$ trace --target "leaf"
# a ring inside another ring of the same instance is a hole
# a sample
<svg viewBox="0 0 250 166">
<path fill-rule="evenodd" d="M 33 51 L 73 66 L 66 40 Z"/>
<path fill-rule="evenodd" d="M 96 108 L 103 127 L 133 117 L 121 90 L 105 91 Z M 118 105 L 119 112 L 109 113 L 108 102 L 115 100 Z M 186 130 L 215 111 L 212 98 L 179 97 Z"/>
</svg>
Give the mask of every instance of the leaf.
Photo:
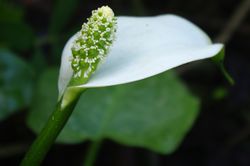
<svg viewBox="0 0 250 166">
<path fill-rule="evenodd" d="M 178 66 L 194 61 L 212 57 L 216 55 L 223 48 L 223 44 L 212 44 L 210 38 L 196 26 L 187 20 L 178 16 L 166 14 L 152 17 L 124 17 L 122 16 L 117 18 L 117 29 L 116 38 L 104 63 L 101 64 L 96 72 L 92 76 L 87 83 L 79 86 L 86 88 L 111 86 L 116 85 L 123 84 L 140 80 L 153 76 Z M 62 94 L 72 76 L 71 60 L 69 61 L 72 55 L 71 49 L 76 36 L 73 36 L 67 43 L 64 48 L 62 55 L 62 60 L 59 79 L 60 96 Z"/>
<path fill-rule="evenodd" d="M 33 82 L 32 79 L 33 73 L 32 75 L 31 69 L 23 60 L 19 58 L 14 54 L 6 50 L 0 50 L 0 105 L 0 120 L 2 120 L 6 118 L 12 114 L 16 111 L 29 105 L 31 100 Z"/>
<path fill-rule="evenodd" d="M 136 83 L 114 87 L 91 89 L 87 90 L 81 97 L 71 117 L 63 131 L 60 135 L 58 141 L 64 143 L 75 143 L 86 140 L 96 140 L 108 138 L 124 145 L 141 147 L 165 154 L 170 153 L 177 148 L 192 125 L 198 112 L 199 103 L 197 99 L 191 95 L 182 83 L 178 79 L 173 72 L 167 72 L 159 76 L 150 78 Z M 57 73 L 55 70 L 48 70 L 41 78 L 38 85 L 33 108 L 28 117 L 27 125 L 36 132 L 39 132 L 51 113 L 57 99 L 56 91 Z"/>
</svg>

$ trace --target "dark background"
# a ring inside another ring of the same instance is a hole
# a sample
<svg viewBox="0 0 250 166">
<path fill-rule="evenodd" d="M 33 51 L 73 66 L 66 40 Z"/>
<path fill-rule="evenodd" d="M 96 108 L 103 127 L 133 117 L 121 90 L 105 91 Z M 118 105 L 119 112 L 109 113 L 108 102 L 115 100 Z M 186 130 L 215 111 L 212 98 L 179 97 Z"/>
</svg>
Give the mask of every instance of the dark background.
<svg viewBox="0 0 250 166">
<path fill-rule="evenodd" d="M 88 0 L 82 1 L 78 0 L 74 11 L 68 11 L 67 5 L 72 3 L 66 3 L 62 11 L 73 13 L 69 19 L 64 16 L 58 16 L 58 21 L 53 28 L 48 28 L 52 20 L 51 16 L 55 9 L 55 5 L 57 1 L 41 0 L 21 0 L 19 1 L 7 1 L 13 5 L 24 10 L 23 23 L 29 25 L 36 37 L 33 41 L 33 46 L 27 46 L 25 50 L 11 45 L 11 49 L 34 66 L 37 71 L 41 70 L 46 66 L 58 65 L 61 51 L 65 42 L 72 33 L 76 31 L 85 19 L 89 16 L 91 11 L 103 5 L 108 5 L 115 11 L 116 15 L 156 15 L 166 13 L 173 13 L 185 17 L 199 26 L 213 39 L 226 43 L 226 51 L 225 66 L 236 82 L 234 86 L 230 86 L 223 76 L 219 69 L 206 67 L 200 67 L 205 64 L 196 63 L 176 69 L 180 76 L 192 91 L 200 97 L 202 101 L 202 108 L 198 117 L 193 127 L 177 151 L 170 155 L 166 156 L 157 154 L 143 149 L 127 147 L 120 145 L 110 141 L 105 141 L 99 153 L 97 160 L 96 165 L 142 166 L 162 166 L 164 165 L 173 166 L 250 166 L 250 78 L 250 60 L 249 56 L 250 36 L 250 14 L 243 14 L 234 18 L 234 27 L 232 33 L 225 34 L 232 25 L 228 25 L 235 12 L 243 11 L 246 5 L 240 5 L 244 1 L 236 0 L 211 0 L 207 1 L 197 0 L 114 0 L 106 1 Z M 35 136 L 25 125 L 25 120 L 27 109 L 23 109 L 0 123 L 0 165 L 18 165 L 28 146 Z M 54 145 L 43 165 L 81 165 L 88 143 L 83 143 L 79 145 Z M 42 56 L 37 60 L 33 50 L 39 50 Z M 64 28 L 59 30 L 55 27 L 59 24 L 65 24 Z M 245 16 L 240 24 L 236 22 Z M 202 74 L 201 70 L 205 70 L 206 74 Z M 14 30 L 19 31 L 18 26 Z M 63 22 L 64 18 L 69 21 Z M 239 6 L 243 7 L 239 11 Z"/>
</svg>

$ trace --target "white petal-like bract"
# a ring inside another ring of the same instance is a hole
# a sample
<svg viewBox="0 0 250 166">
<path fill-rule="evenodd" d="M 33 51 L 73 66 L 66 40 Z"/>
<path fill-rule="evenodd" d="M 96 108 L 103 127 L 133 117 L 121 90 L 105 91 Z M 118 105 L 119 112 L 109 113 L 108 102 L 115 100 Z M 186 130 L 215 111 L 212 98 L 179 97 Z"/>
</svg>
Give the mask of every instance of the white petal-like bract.
<svg viewBox="0 0 250 166">
<path fill-rule="evenodd" d="M 174 15 L 159 15 L 161 16 L 147 17 L 126 17 L 122 16 L 117 18 L 117 28 L 116 39 L 106 59 L 99 67 L 86 84 L 81 85 L 80 87 L 89 88 L 110 86 L 132 82 L 147 78 L 183 64 L 190 62 L 215 56 L 217 54 L 222 50 L 224 44 L 212 44 L 210 38 L 205 33 L 192 23 L 185 19 Z M 72 75 L 70 59 L 72 55 L 71 50 L 72 44 L 74 40 L 74 35 L 66 44 L 62 54 L 62 58 L 58 85 L 59 87 L 59 97 L 63 93 Z"/>
</svg>

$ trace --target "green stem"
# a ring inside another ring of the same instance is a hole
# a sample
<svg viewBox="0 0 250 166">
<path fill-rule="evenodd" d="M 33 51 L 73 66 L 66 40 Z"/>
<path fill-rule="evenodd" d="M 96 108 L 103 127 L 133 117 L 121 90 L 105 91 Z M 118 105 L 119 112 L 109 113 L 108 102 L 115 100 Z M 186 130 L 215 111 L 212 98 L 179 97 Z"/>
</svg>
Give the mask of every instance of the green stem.
<svg viewBox="0 0 250 166">
<path fill-rule="evenodd" d="M 235 83 L 234 79 L 232 78 L 230 74 L 229 74 L 225 68 L 223 63 L 222 62 L 219 66 L 223 74 L 226 79 L 230 84 L 230 85 L 234 85 Z"/>
<path fill-rule="evenodd" d="M 57 103 L 56 108 L 52 114 L 50 116 L 46 124 L 36 139 L 31 146 L 29 150 L 26 154 L 24 158 L 21 163 L 21 166 L 39 166 L 47 153 L 68 120 L 79 98 L 82 91 L 83 90 L 77 89 L 67 89 L 62 99 Z"/>
<path fill-rule="evenodd" d="M 87 154 L 86 159 L 85 157 L 84 165 L 82 166 L 93 166 L 97 156 L 98 151 L 100 148 L 101 144 L 101 140 L 96 141 L 92 142 L 92 143 L 89 148 Z"/>
</svg>

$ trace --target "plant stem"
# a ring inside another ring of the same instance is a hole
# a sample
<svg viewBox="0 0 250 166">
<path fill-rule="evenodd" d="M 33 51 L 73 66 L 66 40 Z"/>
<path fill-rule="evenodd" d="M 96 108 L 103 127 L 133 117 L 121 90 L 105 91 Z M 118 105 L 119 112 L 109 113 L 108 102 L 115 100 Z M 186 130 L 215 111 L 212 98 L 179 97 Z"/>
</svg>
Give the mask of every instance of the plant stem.
<svg viewBox="0 0 250 166">
<path fill-rule="evenodd" d="M 87 155 L 85 159 L 84 164 L 83 166 L 93 166 L 97 156 L 97 153 L 100 148 L 101 144 L 101 140 L 96 141 L 92 142 L 88 150 Z"/>
<path fill-rule="evenodd" d="M 46 124 L 36 139 L 31 146 L 29 150 L 26 154 L 24 158 L 21 163 L 21 166 L 39 166 L 47 153 L 61 131 L 65 125 L 74 109 L 75 106 L 79 98 L 82 91 L 83 90 L 69 90 L 58 103 L 57 102 L 56 108 L 52 114 L 50 116 Z"/>
</svg>

